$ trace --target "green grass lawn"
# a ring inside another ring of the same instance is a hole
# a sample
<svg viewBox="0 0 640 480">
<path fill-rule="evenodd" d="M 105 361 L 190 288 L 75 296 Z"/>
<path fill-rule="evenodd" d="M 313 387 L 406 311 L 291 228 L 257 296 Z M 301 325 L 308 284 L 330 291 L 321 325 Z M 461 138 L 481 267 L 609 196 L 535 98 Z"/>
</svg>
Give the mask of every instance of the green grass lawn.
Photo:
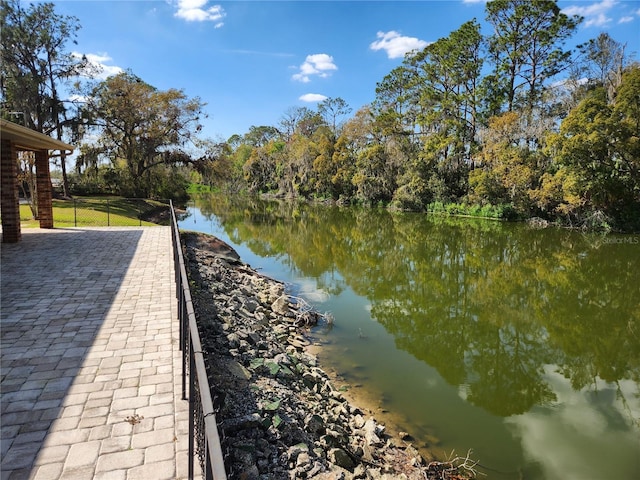
<svg viewBox="0 0 640 480">
<path fill-rule="evenodd" d="M 144 220 L 140 222 L 139 216 L 144 212 L 148 212 L 165 204 L 151 200 L 133 199 L 125 199 L 117 197 L 108 197 L 96 198 L 78 197 L 74 200 L 53 200 L 53 211 L 54 227 L 93 226 L 155 226 L 156 224 Z M 39 221 L 32 218 L 32 214 L 28 205 L 20 204 L 21 228 L 39 228 Z"/>
</svg>

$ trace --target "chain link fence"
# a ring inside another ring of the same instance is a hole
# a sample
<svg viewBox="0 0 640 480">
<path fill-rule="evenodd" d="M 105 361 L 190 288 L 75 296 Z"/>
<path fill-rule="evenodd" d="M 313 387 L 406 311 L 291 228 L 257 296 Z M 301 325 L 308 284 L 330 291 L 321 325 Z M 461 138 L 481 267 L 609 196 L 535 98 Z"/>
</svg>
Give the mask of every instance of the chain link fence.
<svg viewBox="0 0 640 480">
<path fill-rule="evenodd" d="M 54 227 L 101 226 L 138 226 L 158 224 L 170 225 L 170 210 L 169 201 L 128 198 L 80 198 L 71 200 L 54 200 L 53 207 Z"/>
</svg>

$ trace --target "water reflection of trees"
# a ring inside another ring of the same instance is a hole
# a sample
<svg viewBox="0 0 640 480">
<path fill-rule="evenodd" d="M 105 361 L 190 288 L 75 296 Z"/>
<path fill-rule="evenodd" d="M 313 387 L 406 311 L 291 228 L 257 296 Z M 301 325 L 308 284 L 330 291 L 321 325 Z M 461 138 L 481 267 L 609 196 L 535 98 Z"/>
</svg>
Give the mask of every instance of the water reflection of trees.
<svg viewBox="0 0 640 480">
<path fill-rule="evenodd" d="M 339 294 L 345 283 L 356 293 L 369 299 L 372 305 L 371 315 L 395 337 L 397 346 L 437 369 L 448 383 L 466 386 L 467 400 L 493 413 L 504 416 L 525 412 L 533 406 L 553 402 L 556 396 L 544 380 L 544 365 L 557 365 L 577 390 L 594 384 L 598 377 L 611 383 L 625 378 L 640 381 L 640 309 L 637 294 L 640 271 L 633 263 L 634 245 L 602 245 L 597 249 L 577 233 L 557 230 L 531 230 L 519 225 L 394 213 L 368 209 L 328 207 L 245 199 L 241 209 L 229 199 L 214 197 L 211 201 L 198 203 L 203 214 L 216 214 L 232 240 L 263 256 L 279 256 L 305 276 L 321 278 L 324 290 Z"/>
</svg>

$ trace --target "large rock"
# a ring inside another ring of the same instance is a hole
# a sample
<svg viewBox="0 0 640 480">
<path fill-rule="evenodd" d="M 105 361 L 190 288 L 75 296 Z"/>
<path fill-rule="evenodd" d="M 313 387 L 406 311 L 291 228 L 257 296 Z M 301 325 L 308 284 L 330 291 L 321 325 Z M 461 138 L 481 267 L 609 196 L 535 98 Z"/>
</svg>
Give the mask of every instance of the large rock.
<svg viewBox="0 0 640 480">
<path fill-rule="evenodd" d="M 288 297 L 285 295 L 281 295 L 272 303 L 271 308 L 276 314 L 285 316 L 291 313 L 290 309 L 290 305 L 288 301 Z"/>
<path fill-rule="evenodd" d="M 340 448 L 333 448 L 328 451 L 327 456 L 328 460 L 332 463 L 338 466 L 349 470 L 353 469 L 355 465 L 352 459 L 346 451 Z"/>
<path fill-rule="evenodd" d="M 383 442 L 378 435 L 381 434 L 383 430 L 375 421 L 373 418 L 367 420 L 362 429 L 364 432 L 364 436 L 368 446 L 378 446 L 383 444 Z"/>
</svg>

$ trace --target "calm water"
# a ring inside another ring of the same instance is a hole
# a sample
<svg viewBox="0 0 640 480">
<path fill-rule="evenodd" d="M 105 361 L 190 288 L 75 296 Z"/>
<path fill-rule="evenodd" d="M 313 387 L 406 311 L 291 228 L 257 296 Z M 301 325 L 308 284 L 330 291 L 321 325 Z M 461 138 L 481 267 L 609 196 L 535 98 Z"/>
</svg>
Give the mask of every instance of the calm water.
<svg viewBox="0 0 640 480">
<path fill-rule="evenodd" d="M 640 477 L 640 235 L 599 237 L 556 229 L 532 230 L 524 225 L 316 205 L 298 205 L 252 200 L 231 201 L 219 196 L 201 196 L 191 206 L 180 228 L 214 234 L 233 246 L 245 261 L 268 275 L 290 283 L 294 291 L 322 311 L 330 311 L 336 319 L 332 329 L 319 328 L 312 333 L 323 346 L 320 355 L 322 365 L 337 372 L 352 390 L 369 399 L 374 407 L 391 412 L 389 418 L 414 437 L 418 446 L 428 446 L 441 453 L 465 454 L 470 448 L 489 479 L 633 480 Z"/>
</svg>

